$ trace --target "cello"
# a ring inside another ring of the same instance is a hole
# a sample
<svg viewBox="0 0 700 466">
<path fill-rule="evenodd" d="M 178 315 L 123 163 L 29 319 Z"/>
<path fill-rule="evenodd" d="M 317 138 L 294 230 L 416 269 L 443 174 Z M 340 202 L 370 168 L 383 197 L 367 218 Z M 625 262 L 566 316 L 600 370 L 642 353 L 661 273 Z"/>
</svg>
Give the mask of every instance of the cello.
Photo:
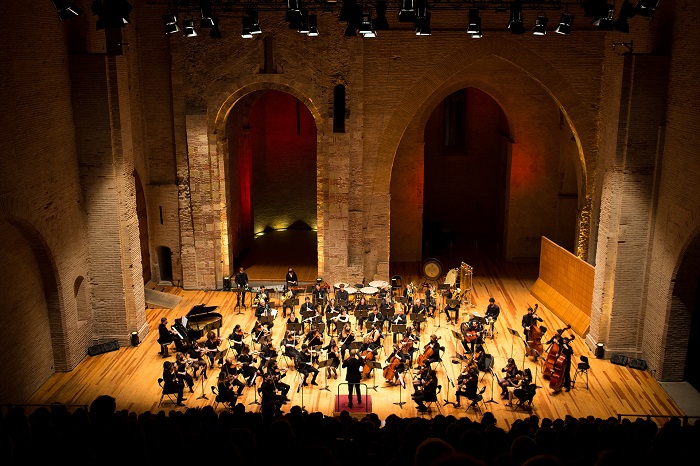
<svg viewBox="0 0 700 466">
<path fill-rule="evenodd" d="M 373 361 L 375 357 L 374 353 L 370 346 L 373 341 L 373 335 L 377 329 L 374 329 L 363 336 L 363 344 L 368 346 L 360 355 L 365 363 L 363 366 L 362 375 L 363 378 L 368 378 L 370 373 L 372 369 L 369 364 L 365 364 L 368 361 Z"/>
<path fill-rule="evenodd" d="M 434 350 L 432 344 L 434 340 L 436 343 L 441 337 L 437 335 L 433 341 L 432 337 L 430 342 L 424 346 L 424 352 L 419 356 L 416 363 L 418 366 L 422 366 L 426 360 L 428 360 L 434 354 Z"/>
<path fill-rule="evenodd" d="M 388 382 L 392 382 L 396 377 L 397 373 L 397 369 L 400 364 L 401 360 L 396 354 L 399 350 L 395 345 L 393 355 L 391 356 L 388 364 L 383 370 L 383 374 L 385 378 Z"/>
<path fill-rule="evenodd" d="M 542 374 L 543 378 L 548 379 L 552 376 L 553 369 L 556 362 L 559 356 L 560 351 L 559 340 L 557 336 L 560 338 L 564 338 L 562 335 L 564 331 L 568 330 L 572 327 L 569 323 L 565 328 L 557 330 L 556 335 L 553 337 L 552 342 L 548 350 L 548 354 L 545 363 Z"/>
<path fill-rule="evenodd" d="M 567 368 L 567 363 L 570 359 L 573 353 L 570 348 L 568 350 L 561 348 L 553 368 L 549 386 L 552 390 L 556 391 L 561 390 L 562 385 L 564 382 L 564 373 Z M 575 335 L 572 335 L 570 339 L 563 338 L 562 346 L 569 343 L 575 339 Z"/>
</svg>

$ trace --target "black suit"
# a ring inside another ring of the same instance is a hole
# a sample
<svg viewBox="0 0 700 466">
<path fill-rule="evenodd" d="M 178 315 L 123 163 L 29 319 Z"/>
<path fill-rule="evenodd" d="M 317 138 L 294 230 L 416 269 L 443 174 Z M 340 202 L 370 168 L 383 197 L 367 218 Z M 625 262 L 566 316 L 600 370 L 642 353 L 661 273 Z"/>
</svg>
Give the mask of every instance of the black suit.
<svg viewBox="0 0 700 466">
<path fill-rule="evenodd" d="M 352 356 L 343 362 L 343 367 L 346 368 L 346 382 L 348 382 L 348 403 L 349 407 L 352 407 L 353 388 L 356 391 L 357 401 L 360 405 L 362 401 L 360 390 L 360 383 L 362 379 L 362 370 L 363 362 L 355 356 Z"/>
</svg>

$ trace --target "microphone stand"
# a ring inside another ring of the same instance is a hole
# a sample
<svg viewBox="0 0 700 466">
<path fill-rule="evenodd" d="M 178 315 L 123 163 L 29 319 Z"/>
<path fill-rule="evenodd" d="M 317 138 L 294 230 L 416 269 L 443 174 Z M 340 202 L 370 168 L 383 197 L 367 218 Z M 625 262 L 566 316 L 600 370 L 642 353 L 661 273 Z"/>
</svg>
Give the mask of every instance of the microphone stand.
<svg viewBox="0 0 700 466">
<path fill-rule="evenodd" d="M 455 386 L 453 381 L 450 377 L 449 373 L 448 373 L 443 361 L 441 359 L 440 363 L 442 366 L 445 372 L 445 374 L 448 380 L 447 389 L 445 400 L 443 406 L 446 406 L 450 404 L 456 407 L 456 402 L 453 402 L 449 401 L 449 388 L 451 384 L 454 389 Z"/>
<path fill-rule="evenodd" d="M 208 400 L 208 398 L 205 393 L 205 378 L 203 373 L 201 376 L 201 386 L 202 394 L 196 399 L 204 399 Z"/>
<path fill-rule="evenodd" d="M 402 400 L 402 392 L 403 388 L 405 385 L 405 380 L 402 384 L 401 381 L 403 378 L 402 376 L 399 385 L 399 401 L 392 404 L 398 405 L 402 410 L 404 402 Z M 404 372 L 404 373 L 409 370 L 407 368 Z"/>
<path fill-rule="evenodd" d="M 262 404 L 258 401 L 257 396 L 258 392 L 257 387 L 257 374 L 253 376 L 254 378 L 251 382 L 251 387 L 254 388 L 254 401 L 250 402 L 249 405 L 251 405 L 255 404 L 259 405 Z"/>
<path fill-rule="evenodd" d="M 494 387 L 494 377 L 498 377 L 497 376 L 491 366 L 490 370 L 492 375 L 491 382 L 491 399 L 489 400 L 484 401 L 484 403 L 490 403 L 499 404 L 498 402 L 493 399 Z"/>
<path fill-rule="evenodd" d="M 325 390 L 330 392 L 330 391 L 327 378 L 328 367 L 332 361 L 328 359 L 325 360 L 318 363 L 318 368 L 321 369 L 327 368 L 325 372 L 324 370 L 324 376 L 325 386 L 319 389 L 321 390 Z"/>
</svg>

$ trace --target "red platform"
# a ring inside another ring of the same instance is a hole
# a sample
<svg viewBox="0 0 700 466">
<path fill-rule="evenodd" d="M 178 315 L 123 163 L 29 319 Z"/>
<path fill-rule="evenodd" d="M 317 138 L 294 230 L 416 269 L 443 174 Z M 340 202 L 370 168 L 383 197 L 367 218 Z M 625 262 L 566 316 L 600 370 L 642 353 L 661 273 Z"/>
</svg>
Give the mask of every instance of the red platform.
<svg viewBox="0 0 700 466">
<path fill-rule="evenodd" d="M 335 395 L 334 406 L 334 411 L 338 413 L 345 410 L 351 413 L 368 413 L 372 412 L 372 398 L 370 395 L 366 395 L 362 396 L 362 404 L 358 404 L 356 398 L 353 401 L 353 406 L 351 409 L 348 405 L 348 395 Z"/>
</svg>

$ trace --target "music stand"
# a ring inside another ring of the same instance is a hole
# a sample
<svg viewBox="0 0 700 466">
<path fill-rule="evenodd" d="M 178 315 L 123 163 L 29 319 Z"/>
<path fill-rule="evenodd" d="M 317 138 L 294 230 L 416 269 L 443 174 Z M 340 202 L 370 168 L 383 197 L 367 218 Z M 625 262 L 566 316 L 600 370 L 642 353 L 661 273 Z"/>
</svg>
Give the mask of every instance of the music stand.
<svg viewBox="0 0 700 466">
<path fill-rule="evenodd" d="M 408 298 L 404 296 L 399 296 L 397 297 L 396 298 L 396 302 L 397 302 L 401 303 L 405 310 L 408 306 Z"/>
<path fill-rule="evenodd" d="M 262 325 L 264 325 L 269 324 L 273 322 L 274 318 L 272 315 L 262 315 L 258 318 Z"/>
<path fill-rule="evenodd" d="M 297 307 L 299 304 L 299 299 L 294 297 L 284 300 L 282 308 L 283 310 L 283 317 L 286 316 L 286 309 L 290 308 L 293 313 L 296 305 Z"/>
<path fill-rule="evenodd" d="M 320 323 L 312 323 L 311 328 L 311 329 L 315 329 L 314 328 L 320 332 L 322 334 L 324 333 L 326 328 L 326 324 L 322 322 L 318 322 Z"/>
<path fill-rule="evenodd" d="M 354 315 L 358 321 L 359 320 L 362 319 L 362 320 L 366 320 L 368 316 L 368 311 L 366 310 L 355 310 L 354 313 Z"/>
<path fill-rule="evenodd" d="M 368 305 L 373 306 L 377 306 L 378 304 L 378 298 L 374 297 L 368 297 L 366 300 Z"/>
<path fill-rule="evenodd" d="M 424 322 L 427 320 L 425 314 L 423 313 L 412 313 L 409 315 L 412 322 L 413 323 L 417 323 L 419 324 L 417 328 L 417 334 L 420 335 L 420 323 Z"/>
<path fill-rule="evenodd" d="M 293 331 L 296 336 L 302 332 L 302 323 L 298 322 L 299 323 L 287 323 L 286 326 L 286 330 L 288 330 Z"/>
<path fill-rule="evenodd" d="M 235 287 L 237 288 L 230 288 L 230 291 L 237 294 L 237 303 L 235 307 L 234 306 L 234 310 L 238 309 L 237 315 L 242 314 L 243 314 L 241 307 L 245 309 L 247 309 L 246 305 L 245 304 L 245 299 L 241 305 L 240 295 L 240 293 L 246 289 L 239 287 Z"/>
<path fill-rule="evenodd" d="M 338 307 L 342 307 L 347 308 L 348 304 L 348 300 L 338 300 L 337 303 Z"/>
<path fill-rule="evenodd" d="M 365 361 L 364 363 L 365 365 L 369 365 L 370 367 L 373 371 L 373 380 L 374 386 L 372 387 L 368 387 L 368 389 L 374 389 L 376 392 L 378 387 L 376 384 L 376 371 L 373 370 L 376 369 L 381 369 L 381 363 L 377 361 Z"/>
<path fill-rule="evenodd" d="M 391 329 L 394 335 L 393 338 L 393 343 L 396 343 L 396 335 L 399 334 L 403 334 L 406 332 L 407 326 L 406 324 L 392 324 Z"/>
<path fill-rule="evenodd" d="M 462 334 L 456 331 L 452 330 L 452 333 L 455 338 L 461 343 L 463 336 Z M 455 354 L 454 358 L 461 359 L 459 360 L 464 360 L 467 358 L 463 355 L 458 353 L 457 347 L 454 343 L 455 349 Z"/>
<path fill-rule="evenodd" d="M 363 342 L 359 341 L 354 341 L 350 343 L 350 347 L 351 351 L 352 349 L 359 350 Z"/>
<path fill-rule="evenodd" d="M 522 338 L 518 332 L 518 331 L 515 330 L 510 328 L 507 328 L 507 329 L 511 335 L 515 338 L 519 338 L 522 339 Z M 514 342 L 514 338 L 512 341 L 510 358 L 512 358 L 513 354 Z"/>
<path fill-rule="evenodd" d="M 331 365 L 332 364 L 332 360 L 330 359 L 326 359 L 326 360 L 318 362 L 318 368 L 320 369 L 325 368 Z M 327 380 L 327 374 L 325 370 L 324 373 L 325 387 L 319 389 L 322 390 L 330 391 Z"/>
</svg>

